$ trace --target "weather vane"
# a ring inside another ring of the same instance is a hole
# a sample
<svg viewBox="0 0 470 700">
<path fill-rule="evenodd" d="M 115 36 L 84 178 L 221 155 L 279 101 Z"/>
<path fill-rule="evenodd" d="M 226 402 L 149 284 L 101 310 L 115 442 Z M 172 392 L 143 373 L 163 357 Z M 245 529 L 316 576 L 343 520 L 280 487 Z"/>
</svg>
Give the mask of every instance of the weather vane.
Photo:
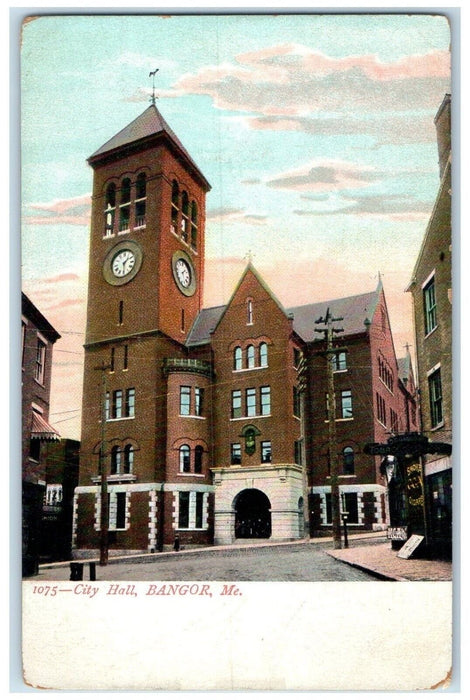
<svg viewBox="0 0 470 700">
<path fill-rule="evenodd" d="M 157 98 L 155 94 L 155 75 L 159 70 L 158 68 L 149 73 L 149 77 L 152 77 L 152 96 L 150 100 L 151 101 L 154 106 Z"/>
</svg>

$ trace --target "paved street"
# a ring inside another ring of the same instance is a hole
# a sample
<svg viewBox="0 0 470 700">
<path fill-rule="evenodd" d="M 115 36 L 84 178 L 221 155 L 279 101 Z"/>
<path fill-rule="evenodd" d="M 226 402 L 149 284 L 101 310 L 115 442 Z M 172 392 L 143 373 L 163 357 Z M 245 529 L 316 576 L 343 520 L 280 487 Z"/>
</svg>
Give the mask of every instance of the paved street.
<svg viewBox="0 0 470 700">
<path fill-rule="evenodd" d="M 374 576 L 354 568 L 343 562 L 335 560 L 323 550 L 331 547 L 331 543 L 311 543 L 303 542 L 271 546 L 216 548 L 205 550 L 149 555 L 145 557 L 122 559 L 118 562 L 110 562 L 106 567 L 96 566 L 96 580 L 155 581 L 283 581 L 287 582 L 306 581 L 310 582 L 323 581 L 367 581 L 376 580 Z M 66 566 L 41 567 L 39 574 L 30 580 L 69 580 L 70 568 Z M 84 581 L 89 578 L 88 566 L 84 566 Z"/>
</svg>

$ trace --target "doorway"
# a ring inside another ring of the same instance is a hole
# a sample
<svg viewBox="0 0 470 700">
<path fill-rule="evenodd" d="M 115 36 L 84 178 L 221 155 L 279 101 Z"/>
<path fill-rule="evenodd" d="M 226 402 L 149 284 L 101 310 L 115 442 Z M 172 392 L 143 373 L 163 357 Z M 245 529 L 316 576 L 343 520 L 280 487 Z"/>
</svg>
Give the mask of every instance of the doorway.
<svg viewBox="0 0 470 700">
<path fill-rule="evenodd" d="M 239 493 L 235 500 L 235 537 L 238 539 L 264 539 L 271 537 L 271 505 L 267 496 L 261 491 L 257 489 L 246 489 Z"/>
</svg>

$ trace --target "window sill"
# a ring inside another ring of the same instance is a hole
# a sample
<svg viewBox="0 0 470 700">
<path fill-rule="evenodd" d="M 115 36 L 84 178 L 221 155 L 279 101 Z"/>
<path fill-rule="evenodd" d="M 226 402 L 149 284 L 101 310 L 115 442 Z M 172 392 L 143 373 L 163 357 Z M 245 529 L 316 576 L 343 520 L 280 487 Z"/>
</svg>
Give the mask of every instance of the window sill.
<svg viewBox="0 0 470 700">
<path fill-rule="evenodd" d="M 178 472 L 178 475 L 184 477 L 188 477 L 205 478 L 205 474 L 201 474 L 192 472 Z"/>
<path fill-rule="evenodd" d="M 436 326 L 427 333 L 425 334 L 423 339 L 426 340 L 428 338 L 437 330 L 438 326 L 437 324 Z"/>
<path fill-rule="evenodd" d="M 268 418 L 272 416 L 272 414 L 267 414 L 263 415 L 243 416 L 234 418 L 230 418 L 230 421 L 234 422 L 239 421 L 253 420 L 263 418 Z"/>
<path fill-rule="evenodd" d="M 123 420 L 134 420 L 135 416 L 121 416 L 123 417 L 114 418 L 110 418 L 106 419 L 106 423 L 111 423 Z"/>
<path fill-rule="evenodd" d="M 206 416 L 200 416 L 192 414 L 179 414 L 180 419 L 181 418 L 185 418 L 201 420 L 206 420 Z"/>
<path fill-rule="evenodd" d="M 174 531 L 181 532 L 195 531 L 200 532 L 206 532 L 208 529 L 208 527 L 201 528 L 191 527 L 185 528 L 179 527 L 178 527 L 174 529 L 176 530 Z"/>
<path fill-rule="evenodd" d="M 261 366 L 256 366 L 245 368 L 231 370 L 233 374 L 245 373 L 250 371 L 254 371 L 264 369 L 268 369 L 268 365 L 262 365 L 264 366 L 259 365 Z"/>
<path fill-rule="evenodd" d="M 443 428 L 444 428 L 445 422 L 443 421 L 438 424 L 430 428 L 430 431 L 433 432 L 437 431 Z"/>
<path fill-rule="evenodd" d="M 335 421 L 336 423 L 341 422 L 346 422 L 353 421 L 354 419 L 354 417 L 349 417 L 347 418 L 336 418 Z M 329 423 L 329 420 L 327 419 L 323 422 L 325 423 Z"/>
</svg>

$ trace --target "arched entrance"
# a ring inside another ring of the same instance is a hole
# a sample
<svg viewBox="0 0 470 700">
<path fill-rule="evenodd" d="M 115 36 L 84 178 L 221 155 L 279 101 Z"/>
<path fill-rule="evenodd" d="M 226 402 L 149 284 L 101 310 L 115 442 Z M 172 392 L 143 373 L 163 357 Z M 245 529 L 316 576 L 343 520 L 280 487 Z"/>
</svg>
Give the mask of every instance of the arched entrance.
<svg viewBox="0 0 470 700">
<path fill-rule="evenodd" d="M 271 537 L 271 505 L 267 496 L 261 491 L 257 489 L 245 489 L 239 493 L 234 502 L 235 514 L 235 538 L 246 539 L 258 538 L 262 539 Z"/>
</svg>

